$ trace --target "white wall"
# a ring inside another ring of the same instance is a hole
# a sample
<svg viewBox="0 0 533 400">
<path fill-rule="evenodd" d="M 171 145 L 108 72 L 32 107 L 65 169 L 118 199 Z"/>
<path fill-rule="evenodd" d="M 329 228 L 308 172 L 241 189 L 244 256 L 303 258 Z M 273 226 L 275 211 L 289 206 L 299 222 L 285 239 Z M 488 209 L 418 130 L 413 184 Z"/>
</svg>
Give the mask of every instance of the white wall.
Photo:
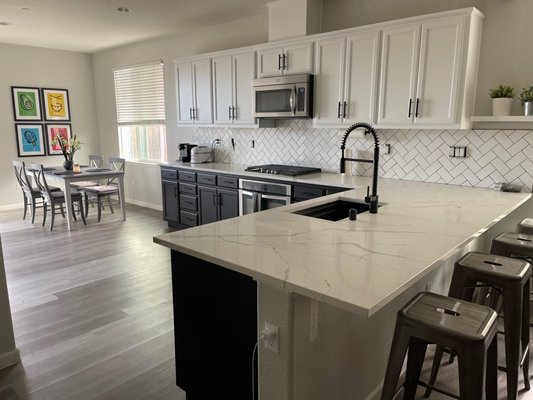
<svg viewBox="0 0 533 400">
<path fill-rule="evenodd" d="M 11 161 L 18 158 L 12 103 L 11 86 L 21 86 L 59 88 L 66 88 L 69 92 L 72 131 L 83 143 L 82 148 L 74 159 L 86 163 L 88 155 L 99 151 L 96 116 L 92 63 L 91 56 L 87 54 L 24 46 L 4 44 L 0 43 L 0 54 L 2 54 L 2 65 L 0 77 L 0 130 L 2 134 L 2 144 L 0 148 L 0 209 L 15 206 L 22 206 L 22 195 L 17 186 Z M 47 157 L 24 157 L 25 163 L 36 162 L 51 165 L 60 165 L 63 161 L 63 156 L 51 156 Z"/>
<path fill-rule="evenodd" d="M 104 155 L 119 154 L 113 75 L 113 69 L 154 60 L 163 60 L 164 68 L 166 119 L 169 163 L 177 158 L 177 143 L 191 141 L 193 128 L 177 128 L 177 109 L 173 60 L 180 57 L 239 47 L 267 41 L 267 18 L 263 16 L 254 16 L 205 29 L 158 39 L 151 40 L 98 53 L 93 55 L 93 60 L 99 129 L 100 150 Z M 149 204 L 161 205 L 161 193 L 160 184 L 148 190 L 134 192 L 133 187 L 141 187 L 150 180 L 160 182 L 159 168 L 152 168 L 145 164 L 140 164 L 135 167 L 129 162 L 125 179 L 127 201 L 145 205 Z"/>
</svg>

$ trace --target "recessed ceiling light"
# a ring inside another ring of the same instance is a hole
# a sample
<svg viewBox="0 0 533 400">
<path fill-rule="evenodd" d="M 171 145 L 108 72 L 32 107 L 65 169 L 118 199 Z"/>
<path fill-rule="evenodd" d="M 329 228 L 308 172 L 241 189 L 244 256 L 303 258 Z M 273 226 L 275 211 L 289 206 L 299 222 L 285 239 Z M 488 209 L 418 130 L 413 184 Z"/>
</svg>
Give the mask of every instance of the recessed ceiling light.
<svg viewBox="0 0 533 400">
<path fill-rule="evenodd" d="M 12 23 L 4 21 L 2 22 L 0 22 L 0 26 L 7 26 L 12 25 Z"/>
<path fill-rule="evenodd" d="M 117 7 L 116 11 L 117 10 L 119 12 L 127 13 L 131 11 L 131 8 L 125 7 Z"/>
</svg>

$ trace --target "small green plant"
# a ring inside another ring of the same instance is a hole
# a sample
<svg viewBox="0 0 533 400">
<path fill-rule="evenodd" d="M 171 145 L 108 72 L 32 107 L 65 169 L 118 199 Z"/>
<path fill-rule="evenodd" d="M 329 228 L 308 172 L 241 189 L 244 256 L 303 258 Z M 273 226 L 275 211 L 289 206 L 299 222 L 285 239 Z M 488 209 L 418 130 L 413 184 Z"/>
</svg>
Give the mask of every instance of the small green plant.
<svg viewBox="0 0 533 400">
<path fill-rule="evenodd" d="M 491 98 L 514 98 L 515 96 L 514 90 L 515 89 L 510 86 L 499 85 L 497 88 L 490 89 L 489 94 Z"/>
<path fill-rule="evenodd" d="M 526 102 L 530 102 L 533 101 L 533 86 L 529 86 L 528 88 L 524 88 L 520 94 L 519 98 L 522 105 Z"/>
</svg>

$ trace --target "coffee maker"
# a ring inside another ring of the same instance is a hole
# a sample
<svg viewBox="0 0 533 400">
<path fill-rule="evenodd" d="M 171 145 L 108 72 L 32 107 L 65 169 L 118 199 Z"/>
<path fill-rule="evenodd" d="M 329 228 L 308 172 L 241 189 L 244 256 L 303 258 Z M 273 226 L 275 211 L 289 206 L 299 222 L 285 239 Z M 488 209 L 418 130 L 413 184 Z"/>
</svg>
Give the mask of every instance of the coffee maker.
<svg viewBox="0 0 533 400">
<path fill-rule="evenodd" d="M 190 162 L 191 160 L 191 149 L 197 146 L 198 145 L 186 143 L 180 143 L 178 146 L 179 153 L 179 157 L 177 161 L 184 162 Z"/>
</svg>

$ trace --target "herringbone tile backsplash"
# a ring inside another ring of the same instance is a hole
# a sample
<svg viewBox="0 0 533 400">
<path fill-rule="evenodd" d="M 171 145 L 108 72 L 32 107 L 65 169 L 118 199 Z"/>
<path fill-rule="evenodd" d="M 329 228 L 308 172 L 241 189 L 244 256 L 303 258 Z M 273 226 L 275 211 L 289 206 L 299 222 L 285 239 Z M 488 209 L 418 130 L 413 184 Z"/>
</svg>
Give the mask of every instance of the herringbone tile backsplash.
<svg viewBox="0 0 533 400">
<path fill-rule="evenodd" d="M 382 154 L 380 160 L 379 177 L 482 187 L 490 187 L 499 181 L 524 184 L 524 190 L 531 190 L 533 183 L 533 130 L 445 130 L 391 129 L 378 131 L 381 144 L 391 144 L 391 155 Z M 273 163 L 320 167 L 324 171 L 339 172 L 340 146 L 344 130 L 312 128 L 311 121 L 303 120 L 277 121 L 277 128 L 246 129 L 242 128 L 196 128 L 194 132 L 195 143 L 210 144 L 217 138 L 221 138 L 221 145 L 216 151 L 216 162 L 250 165 Z M 372 158 L 373 139 L 364 137 L 348 141 L 348 146 L 356 157 Z M 450 145 L 467 147 L 467 158 L 449 158 Z M 370 165 L 357 164 L 352 166 L 352 173 L 360 175 L 370 175 Z M 231 137 L 235 142 L 235 151 L 231 145 Z M 252 139 L 255 145 L 252 149 Z"/>
</svg>

